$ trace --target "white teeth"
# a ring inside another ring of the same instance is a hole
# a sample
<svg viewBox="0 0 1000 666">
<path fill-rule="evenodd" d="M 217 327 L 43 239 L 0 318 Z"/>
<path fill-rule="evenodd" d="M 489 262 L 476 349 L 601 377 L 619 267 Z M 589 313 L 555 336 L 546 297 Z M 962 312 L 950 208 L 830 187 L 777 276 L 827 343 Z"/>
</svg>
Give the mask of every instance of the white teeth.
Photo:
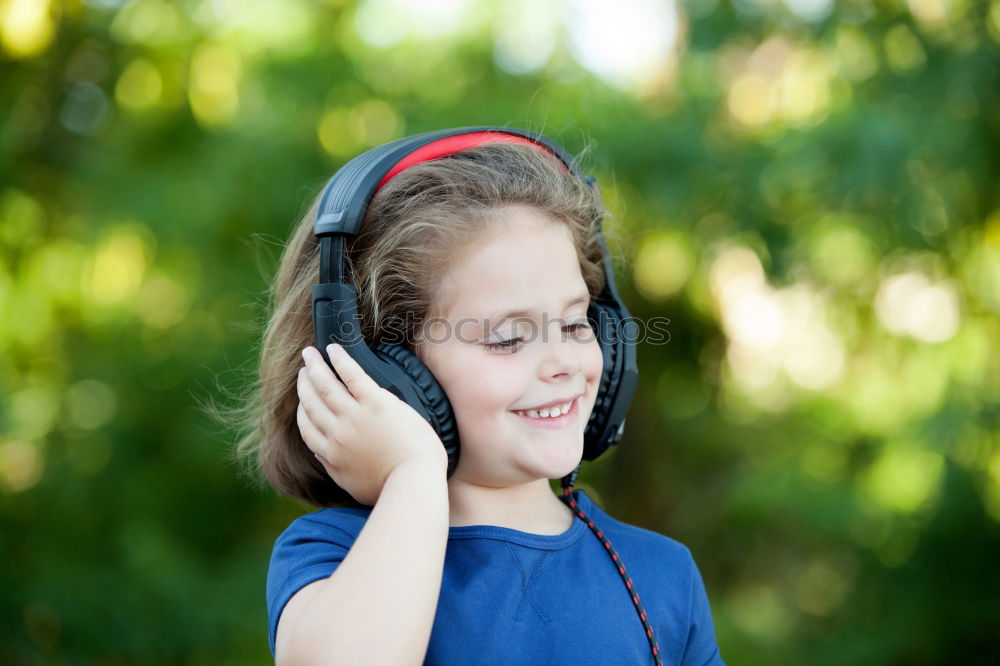
<svg viewBox="0 0 1000 666">
<path fill-rule="evenodd" d="M 527 416 L 531 418 L 553 418 L 568 413 L 572 406 L 572 401 L 571 401 L 560 406 L 556 406 L 548 408 L 523 410 L 515 410 L 515 413 Z"/>
</svg>

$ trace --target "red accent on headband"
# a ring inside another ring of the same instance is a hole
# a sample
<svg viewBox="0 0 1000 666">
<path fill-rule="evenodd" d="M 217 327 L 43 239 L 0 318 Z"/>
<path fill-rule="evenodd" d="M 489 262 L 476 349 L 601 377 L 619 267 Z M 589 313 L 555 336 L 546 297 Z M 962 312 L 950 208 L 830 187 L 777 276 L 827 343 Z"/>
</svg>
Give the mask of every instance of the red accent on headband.
<svg viewBox="0 0 1000 666">
<path fill-rule="evenodd" d="M 555 156 L 548 148 L 536 142 L 521 136 L 495 131 L 480 131 L 449 136 L 438 139 L 422 146 L 408 155 L 394 166 L 383 178 L 377 186 L 376 191 L 402 171 L 418 163 L 429 161 L 454 154 L 458 152 L 491 143 L 508 143 L 526 145 L 546 154 Z M 559 164 L 565 168 L 560 158 Z"/>
</svg>

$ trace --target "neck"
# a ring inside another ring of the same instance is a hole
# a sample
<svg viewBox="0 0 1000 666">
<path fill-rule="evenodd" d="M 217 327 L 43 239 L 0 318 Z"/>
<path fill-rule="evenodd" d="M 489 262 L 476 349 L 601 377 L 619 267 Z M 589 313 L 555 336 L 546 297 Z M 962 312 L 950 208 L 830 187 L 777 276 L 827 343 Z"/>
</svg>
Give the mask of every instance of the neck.
<svg viewBox="0 0 1000 666">
<path fill-rule="evenodd" d="M 573 514 L 552 491 L 547 479 L 539 479 L 526 483 L 502 487 L 482 486 L 452 477 L 449 481 L 449 526 L 494 525 L 535 534 L 550 535 L 561 534 L 570 528 L 574 519 Z"/>
</svg>

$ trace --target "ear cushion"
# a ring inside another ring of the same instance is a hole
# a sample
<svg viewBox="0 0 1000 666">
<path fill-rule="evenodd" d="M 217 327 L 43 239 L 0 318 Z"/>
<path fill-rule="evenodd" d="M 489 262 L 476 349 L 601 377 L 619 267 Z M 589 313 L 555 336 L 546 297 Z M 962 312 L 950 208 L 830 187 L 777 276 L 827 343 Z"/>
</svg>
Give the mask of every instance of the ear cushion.
<svg viewBox="0 0 1000 666">
<path fill-rule="evenodd" d="M 448 455 L 448 476 L 450 477 L 457 465 L 459 454 L 459 440 L 457 426 L 451 406 L 446 394 L 434 376 L 417 355 L 402 345 L 378 342 L 370 347 L 377 357 L 400 368 L 412 381 L 423 406 L 432 419 L 432 425 L 439 436 Z"/>
<path fill-rule="evenodd" d="M 607 428 L 606 417 L 610 414 L 613 401 L 618 392 L 618 386 L 621 380 L 621 355 L 619 347 L 624 343 L 619 338 L 618 326 L 621 318 L 617 309 L 602 303 L 592 303 L 588 315 L 595 334 L 598 339 L 603 357 L 603 370 L 594 406 L 584 434 L 584 459 L 593 460 L 609 447 L 608 437 L 604 434 Z"/>
</svg>

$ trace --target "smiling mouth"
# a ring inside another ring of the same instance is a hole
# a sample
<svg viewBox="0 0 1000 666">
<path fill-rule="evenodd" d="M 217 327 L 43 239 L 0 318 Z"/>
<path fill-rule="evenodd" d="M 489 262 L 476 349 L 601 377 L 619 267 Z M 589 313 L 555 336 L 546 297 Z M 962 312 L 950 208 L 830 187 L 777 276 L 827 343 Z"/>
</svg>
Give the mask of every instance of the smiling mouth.
<svg viewBox="0 0 1000 666">
<path fill-rule="evenodd" d="M 530 419 L 544 419 L 557 418 L 569 412 L 573 407 L 573 403 L 577 398 L 573 399 L 560 405 L 554 405 L 550 407 L 544 407 L 541 409 L 516 409 L 511 411 L 520 416 L 526 416 Z"/>
<path fill-rule="evenodd" d="M 542 409 L 516 410 L 510 410 L 516 415 L 525 421 L 535 425 L 544 426 L 561 426 L 576 420 L 576 416 L 578 411 L 579 397 L 578 397 L 564 404 Z"/>
</svg>

